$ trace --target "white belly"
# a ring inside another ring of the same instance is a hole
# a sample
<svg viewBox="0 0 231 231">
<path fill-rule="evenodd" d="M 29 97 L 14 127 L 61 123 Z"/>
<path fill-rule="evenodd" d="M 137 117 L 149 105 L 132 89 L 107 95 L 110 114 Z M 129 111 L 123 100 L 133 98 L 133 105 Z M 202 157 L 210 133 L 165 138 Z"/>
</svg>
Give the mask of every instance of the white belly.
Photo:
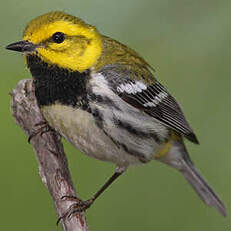
<svg viewBox="0 0 231 231">
<path fill-rule="evenodd" d="M 84 153 L 92 157 L 105 161 L 109 161 L 114 163 L 118 166 L 127 166 L 131 164 L 140 163 L 139 159 L 135 156 L 130 155 L 117 145 L 95 124 L 93 116 L 89 113 L 85 111 L 67 106 L 57 104 L 50 106 L 46 106 L 41 109 L 42 113 L 49 124 L 53 128 L 58 132 L 68 141 L 72 144 L 79 150 Z"/>
</svg>

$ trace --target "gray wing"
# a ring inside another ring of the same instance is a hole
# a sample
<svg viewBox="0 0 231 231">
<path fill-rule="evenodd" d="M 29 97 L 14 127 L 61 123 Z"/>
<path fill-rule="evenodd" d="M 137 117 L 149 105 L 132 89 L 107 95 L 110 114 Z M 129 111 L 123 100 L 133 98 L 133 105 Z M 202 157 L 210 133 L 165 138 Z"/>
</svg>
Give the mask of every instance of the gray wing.
<svg viewBox="0 0 231 231">
<path fill-rule="evenodd" d="M 129 104 L 143 111 L 161 122 L 168 127 L 183 135 L 189 140 L 197 144 L 199 144 L 198 140 L 196 136 L 186 120 L 182 111 L 179 105 L 176 101 L 160 83 L 155 79 L 153 84 L 146 85 L 143 80 L 142 77 L 136 76 L 136 80 L 129 79 L 129 76 L 131 76 L 131 72 L 126 71 L 122 71 L 117 68 L 107 67 L 100 71 L 105 77 L 109 83 L 113 91 L 117 94 L 125 101 Z"/>
</svg>

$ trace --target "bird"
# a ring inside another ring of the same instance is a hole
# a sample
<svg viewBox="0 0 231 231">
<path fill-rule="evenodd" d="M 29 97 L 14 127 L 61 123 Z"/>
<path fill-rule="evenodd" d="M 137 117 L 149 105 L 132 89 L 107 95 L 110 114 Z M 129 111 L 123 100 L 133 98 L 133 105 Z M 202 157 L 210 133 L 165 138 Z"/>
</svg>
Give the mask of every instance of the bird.
<svg viewBox="0 0 231 231">
<path fill-rule="evenodd" d="M 203 201 L 209 206 L 215 207 L 221 215 L 226 216 L 226 207 L 219 197 L 195 167 L 187 151 L 184 141 L 186 139 L 194 143 L 199 144 L 197 137 L 187 121 L 178 102 L 157 79 L 154 74 L 154 70 L 136 51 L 117 41 L 100 33 L 95 26 L 88 24 L 81 19 L 61 11 L 53 11 L 34 18 L 25 28 L 22 40 L 8 45 L 6 49 L 20 52 L 24 54 L 27 66 L 31 73 L 35 90 L 35 94 L 40 110 L 48 125 L 80 151 L 91 157 L 101 160 L 114 163 L 116 167 L 114 173 L 106 182 L 89 200 L 77 202 L 69 211 L 68 215 L 88 209 L 101 194 L 122 174 L 132 165 L 143 164 L 156 160 L 177 170 L 181 173 Z M 67 199 L 75 199 L 67 195 Z"/>
</svg>

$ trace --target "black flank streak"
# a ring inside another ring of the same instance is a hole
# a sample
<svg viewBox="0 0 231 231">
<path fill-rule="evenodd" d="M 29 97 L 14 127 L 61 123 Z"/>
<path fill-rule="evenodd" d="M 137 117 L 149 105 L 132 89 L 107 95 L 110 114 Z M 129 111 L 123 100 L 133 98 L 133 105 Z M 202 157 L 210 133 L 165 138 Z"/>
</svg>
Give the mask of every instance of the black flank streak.
<svg viewBox="0 0 231 231">
<path fill-rule="evenodd" d="M 121 143 L 118 144 L 129 154 L 133 156 L 136 156 L 142 163 L 146 163 L 148 162 L 144 155 L 135 151 L 136 150 L 129 150 L 126 145 L 127 144 Z"/>
<path fill-rule="evenodd" d="M 121 128 L 126 130 L 133 135 L 143 138 L 154 138 L 154 139 L 157 143 L 161 143 L 161 141 L 157 135 L 158 134 L 147 132 L 146 132 L 139 130 L 136 128 L 132 126 L 128 123 L 123 121 L 123 122 L 120 120 L 114 117 L 113 120 L 114 118 L 114 123 Z"/>
<path fill-rule="evenodd" d="M 121 148 L 128 154 L 136 157 L 141 161 L 139 162 L 146 163 L 148 162 L 144 155 L 141 153 L 136 152 L 138 151 L 128 149 L 127 145 L 123 143 L 117 141 L 112 137 L 104 130 L 103 130 L 105 134 L 106 135 L 110 138 L 115 145 L 120 149 Z"/>
<path fill-rule="evenodd" d="M 96 124 L 99 128 L 103 130 L 103 116 L 99 111 L 99 110 L 95 108 L 91 110 L 93 111 L 91 112 L 95 120 Z"/>
<path fill-rule="evenodd" d="M 111 107 L 119 111 L 120 111 L 122 110 L 118 107 L 119 106 L 115 104 L 114 101 L 112 101 L 109 97 L 100 95 L 97 95 L 92 92 L 89 91 L 88 93 L 88 97 L 92 103 L 93 102 L 94 102 L 98 104 L 103 104 L 109 107 Z"/>
</svg>

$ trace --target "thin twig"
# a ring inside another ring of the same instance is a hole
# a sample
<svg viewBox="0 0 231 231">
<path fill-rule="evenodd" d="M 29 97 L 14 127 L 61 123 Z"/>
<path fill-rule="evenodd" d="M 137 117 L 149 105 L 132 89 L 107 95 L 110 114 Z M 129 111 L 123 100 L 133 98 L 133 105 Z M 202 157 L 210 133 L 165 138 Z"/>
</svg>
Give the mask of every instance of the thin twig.
<svg viewBox="0 0 231 231">
<path fill-rule="evenodd" d="M 67 161 L 60 138 L 54 131 L 49 131 L 41 135 L 34 136 L 31 140 L 38 163 L 39 167 L 39 172 L 43 183 L 45 184 L 49 191 L 55 206 L 58 216 L 61 217 L 74 202 L 60 199 L 64 196 L 70 195 L 77 196 L 73 185 L 68 167 Z M 18 84 L 11 94 L 12 98 L 11 103 L 12 113 L 16 122 L 24 131 L 29 137 L 35 133 L 36 125 L 44 122 L 44 119 L 40 112 L 34 93 L 33 80 L 27 79 L 19 82 Z M 86 222 L 84 212 L 79 214 L 76 214 L 67 219 L 62 219 L 61 222 L 64 231 L 89 231 L 89 229 Z"/>
</svg>

